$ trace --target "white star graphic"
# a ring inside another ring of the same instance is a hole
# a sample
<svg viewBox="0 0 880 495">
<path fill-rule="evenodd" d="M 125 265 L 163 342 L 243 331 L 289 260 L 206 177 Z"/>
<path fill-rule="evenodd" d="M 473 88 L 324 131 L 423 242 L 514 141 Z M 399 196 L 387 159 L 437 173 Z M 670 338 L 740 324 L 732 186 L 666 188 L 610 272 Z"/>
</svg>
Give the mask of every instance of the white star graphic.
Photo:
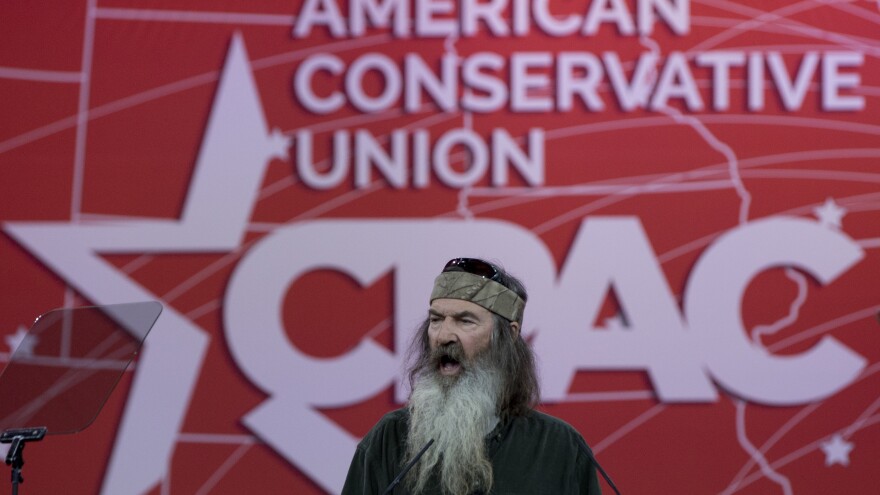
<svg viewBox="0 0 880 495">
<path fill-rule="evenodd" d="M 7 335 L 5 338 L 10 353 L 17 352 L 17 358 L 33 356 L 34 347 L 38 342 L 37 337 L 26 338 L 27 334 L 27 329 L 23 327 L 19 326 L 15 334 Z"/>
<path fill-rule="evenodd" d="M 854 449 L 854 444 L 845 440 L 841 434 L 834 434 L 829 441 L 821 442 L 821 448 L 825 454 L 825 466 L 831 466 L 838 463 L 844 466 L 849 466 L 849 453 Z"/>
<path fill-rule="evenodd" d="M 622 315 L 619 314 L 612 317 L 606 318 L 603 323 L 604 328 L 607 330 L 613 330 L 617 331 L 622 330 L 627 330 L 628 328 L 625 320 Z"/>
<path fill-rule="evenodd" d="M 835 199 L 829 197 L 822 206 L 816 207 L 813 210 L 821 225 L 838 229 L 842 228 L 842 217 L 846 214 L 847 209 L 838 205 L 834 200 Z"/>
<path fill-rule="evenodd" d="M 236 34 L 233 38 L 217 91 L 182 214 L 179 220 L 127 219 L 85 223 L 47 222 L 11 222 L 4 225 L 4 231 L 84 296 L 98 305 L 162 299 L 102 258 L 101 254 L 140 253 L 230 252 L 240 246 L 262 179 L 265 165 L 280 153 L 286 155 L 290 142 L 279 132 L 269 131 L 242 37 Z M 206 353 L 209 337 L 199 326 L 168 304 L 144 344 L 144 351 L 139 359 L 136 378 L 108 466 L 101 493 L 134 494 L 147 492 L 164 477 Z"/>
</svg>

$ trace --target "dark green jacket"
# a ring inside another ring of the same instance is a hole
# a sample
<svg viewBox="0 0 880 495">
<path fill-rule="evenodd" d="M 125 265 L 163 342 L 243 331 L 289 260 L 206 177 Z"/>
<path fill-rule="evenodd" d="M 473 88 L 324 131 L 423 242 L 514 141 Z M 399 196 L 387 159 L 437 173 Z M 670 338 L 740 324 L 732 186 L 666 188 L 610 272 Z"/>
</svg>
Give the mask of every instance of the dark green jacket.
<svg viewBox="0 0 880 495">
<path fill-rule="evenodd" d="M 532 410 L 528 415 L 501 422 L 486 439 L 488 452 L 493 465 L 493 495 L 597 495 L 601 493 L 589 450 L 581 435 L 570 425 L 554 417 Z M 350 467 L 342 495 L 381 495 L 407 462 L 404 458 L 409 414 L 406 409 L 400 409 L 385 415 L 359 443 Z M 402 482 L 394 491 L 394 495 L 409 495 Z M 439 487 L 431 486 L 424 495 L 440 495 Z"/>
</svg>

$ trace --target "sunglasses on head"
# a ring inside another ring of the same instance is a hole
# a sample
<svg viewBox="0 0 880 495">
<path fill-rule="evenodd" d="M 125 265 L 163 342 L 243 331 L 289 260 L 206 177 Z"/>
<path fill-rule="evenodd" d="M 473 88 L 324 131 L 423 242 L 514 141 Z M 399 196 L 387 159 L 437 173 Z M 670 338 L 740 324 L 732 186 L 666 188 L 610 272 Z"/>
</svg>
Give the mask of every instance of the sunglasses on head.
<svg viewBox="0 0 880 495">
<path fill-rule="evenodd" d="M 492 264 L 479 259 L 471 258 L 456 258 L 449 261 L 445 266 L 443 272 L 461 271 L 473 274 L 493 281 L 500 282 L 500 271 Z"/>
</svg>

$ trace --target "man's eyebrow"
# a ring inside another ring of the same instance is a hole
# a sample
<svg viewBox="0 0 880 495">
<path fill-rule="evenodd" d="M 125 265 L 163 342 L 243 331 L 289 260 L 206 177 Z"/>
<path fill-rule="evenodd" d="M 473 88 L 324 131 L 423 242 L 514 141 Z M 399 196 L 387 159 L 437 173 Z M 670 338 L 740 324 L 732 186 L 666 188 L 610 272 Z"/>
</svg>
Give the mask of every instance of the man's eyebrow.
<svg viewBox="0 0 880 495">
<path fill-rule="evenodd" d="M 467 318 L 469 318 L 478 319 L 477 315 L 470 311 L 466 310 L 458 313 L 454 313 L 453 316 L 458 319 Z"/>
<path fill-rule="evenodd" d="M 450 314 L 453 318 L 458 319 L 469 318 L 478 319 L 476 314 L 468 310 L 452 313 Z M 433 316 L 445 317 L 446 315 L 432 308 L 429 308 L 428 313 Z"/>
</svg>

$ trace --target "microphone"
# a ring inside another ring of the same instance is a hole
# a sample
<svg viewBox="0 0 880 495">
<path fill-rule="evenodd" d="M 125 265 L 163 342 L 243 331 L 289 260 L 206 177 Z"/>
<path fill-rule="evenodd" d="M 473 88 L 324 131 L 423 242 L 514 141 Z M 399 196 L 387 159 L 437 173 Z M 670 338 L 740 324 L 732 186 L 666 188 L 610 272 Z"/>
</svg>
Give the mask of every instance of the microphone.
<svg viewBox="0 0 880 495">
<path fill-rule="evenodd" d="M 416 455 L 403 469 L 397 476 L 388 486 L 382 495 L 386 495 L 390 494 L 408 472 L 411 469 L 434 442 L 434 438 L 428 441 Z"/>
<path fill-rule="evenodd" d="M 592 463 L 597 469 L 608 484 L 612 489 L 616 495 L 620 495 L 620 493 L 615 485 L 609 476 L 604 470 L 598 462 L 592 452 L 588 447 L 587 449 L 587 453 Z"/>
</svg>

